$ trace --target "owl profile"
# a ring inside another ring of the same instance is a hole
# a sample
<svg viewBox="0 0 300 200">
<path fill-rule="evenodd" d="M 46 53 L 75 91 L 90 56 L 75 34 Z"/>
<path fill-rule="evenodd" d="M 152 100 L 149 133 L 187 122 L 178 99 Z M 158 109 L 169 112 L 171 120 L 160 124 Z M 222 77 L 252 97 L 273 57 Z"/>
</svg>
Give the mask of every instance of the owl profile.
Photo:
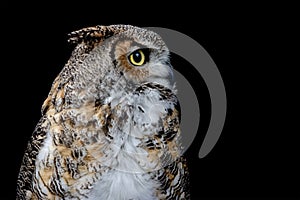
<svg viewBox="0 0 300 200">
<path fill-rule="evenodd" d="M 182 155 L 182 149 L 180 141 L 180 107 L 176 94 L 175 82 L 169 56 L 169 50 L 160 36 L 149 30 L 129 25 L 110 25 L 89 27 L 69 33 L 69 42 L 75 45 L 71 56 L 52 84 L 51 89 L 41 108 L 41 117 L 28 143 L 19 172 L 17 183 L 17 199 L 56 199 L 123 200 L 190 199 L 188 167 L 185 159 Z"/>
</svg>

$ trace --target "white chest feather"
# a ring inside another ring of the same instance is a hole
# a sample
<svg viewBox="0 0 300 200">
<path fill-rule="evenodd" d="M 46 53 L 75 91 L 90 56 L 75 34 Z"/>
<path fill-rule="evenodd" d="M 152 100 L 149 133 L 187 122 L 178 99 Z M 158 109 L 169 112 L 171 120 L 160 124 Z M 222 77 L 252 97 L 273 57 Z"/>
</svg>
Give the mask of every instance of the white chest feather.
<svg viewBox="0 0 300 200">
<path fill-rule="evenodd" d="M 116 123 L 110 131 L 114 139 L 107 150 L 108 156 L 101 161 L 101 163 L 112 168 L 109 172 L 102 175 L 98 182 L 94 185 L 92 190 L 89 194 L 88 200 L 100 199 L 111 200 L 152 200 L 157 199 L 157 189 L 159 186 L 156 180 L 151 177 L 151 173 L 147 173 L 157 170 L 158 166 L 158 161 L 149 161 L 149 153 L 139 146 L 144 138 L 150 137 L 148 136 L 158 130 L 158 122 L 161 116 L 165 114 L 164 105 L 158 104 L 157 102 L 158 97 L 154 96 L 151 98 L 145 98 L 142 100 L 138 98 L 129 100 L 126 96 L 122 99 L 118 105 L 121 110 L 114 112 L 120 115 L 115 122 Z"/>
<path fill-rule="evenodd" d="M 97 200 L 101 199 L 110 200 L 130 200 L 128 199 L 137 200 L 152 200 L 157 199 L 155 196 L 155 188 L 157 188 L 155 181 L 151 179 L 149 174 L 135 173 L 126 172 L 115 170 L 113 170 L 106 174 L 94 185 L 94 189 L 89 194 L 88 200 Z"/>
</svg>

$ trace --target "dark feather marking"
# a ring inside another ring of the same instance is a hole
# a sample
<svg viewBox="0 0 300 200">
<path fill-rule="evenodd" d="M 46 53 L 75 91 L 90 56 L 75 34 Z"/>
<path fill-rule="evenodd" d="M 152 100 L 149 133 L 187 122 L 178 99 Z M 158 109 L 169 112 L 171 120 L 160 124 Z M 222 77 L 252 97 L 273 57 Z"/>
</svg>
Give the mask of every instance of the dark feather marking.
<svg viewBox="0 0 300 200">
<path fill-rule="evenodd" d="M 43 116 L 39 121 L 28 143 L 28 145 L 24 155 L 17 181 L 17 184 L 16 199 L 24 199 L 26 195 L 26 191 L 31 191 L 33 190 L 32 185 L 31 186 L 33 176 L 32 176 L 35 169 L 35 165 L 36 157 L 37 156 L 42 145 L 46 137 L 46 134 L 48 126 L 49 125 L 46 116 Z M 42 124 L 46 122 L 47 120 L 47 126 L 42 128 Z"/>
</svg>

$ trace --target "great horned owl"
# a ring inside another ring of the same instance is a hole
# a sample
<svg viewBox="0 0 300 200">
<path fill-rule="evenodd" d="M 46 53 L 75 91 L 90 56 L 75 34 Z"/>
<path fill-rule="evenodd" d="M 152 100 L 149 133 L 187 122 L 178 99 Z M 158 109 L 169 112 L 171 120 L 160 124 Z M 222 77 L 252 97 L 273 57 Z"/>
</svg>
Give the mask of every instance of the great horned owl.
<svg viewBox="0 0 300 200">
<path fill-rule="evenodd" d="M 182 149 L 180 141 L 180 107 L 176 95 L 176 91 L 172 68 L 169 58 L 169 51 L 162 39 L 157 33 L 141 28 L 129 25 L 101 26 L 89 27 L 70 33 L 69 42 L 76 44 L 70 58 L 54 81 L 48 96 L 42 106 L 42 115 L 31 137 L 24 155 L 17 182 L 17 199 L 91 199 L 116 200 L 189 199 L 189 179 L 186 161 L 182 155 Z"/>
</svg>

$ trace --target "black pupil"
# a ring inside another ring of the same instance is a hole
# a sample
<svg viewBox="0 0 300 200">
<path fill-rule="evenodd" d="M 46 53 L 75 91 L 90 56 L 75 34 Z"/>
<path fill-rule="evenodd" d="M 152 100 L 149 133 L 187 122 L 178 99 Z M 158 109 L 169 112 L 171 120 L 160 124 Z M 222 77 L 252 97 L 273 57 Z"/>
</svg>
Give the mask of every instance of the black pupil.
<svg viewBox="0 0 300 200">
<path fill-rule="evenodd" d="M 140 53 L 138 52 L 136 52 L 133 54 L 133 58 L 135 62 L 139 63 L 141 61 L 142 57 Z"/>
</svg>

